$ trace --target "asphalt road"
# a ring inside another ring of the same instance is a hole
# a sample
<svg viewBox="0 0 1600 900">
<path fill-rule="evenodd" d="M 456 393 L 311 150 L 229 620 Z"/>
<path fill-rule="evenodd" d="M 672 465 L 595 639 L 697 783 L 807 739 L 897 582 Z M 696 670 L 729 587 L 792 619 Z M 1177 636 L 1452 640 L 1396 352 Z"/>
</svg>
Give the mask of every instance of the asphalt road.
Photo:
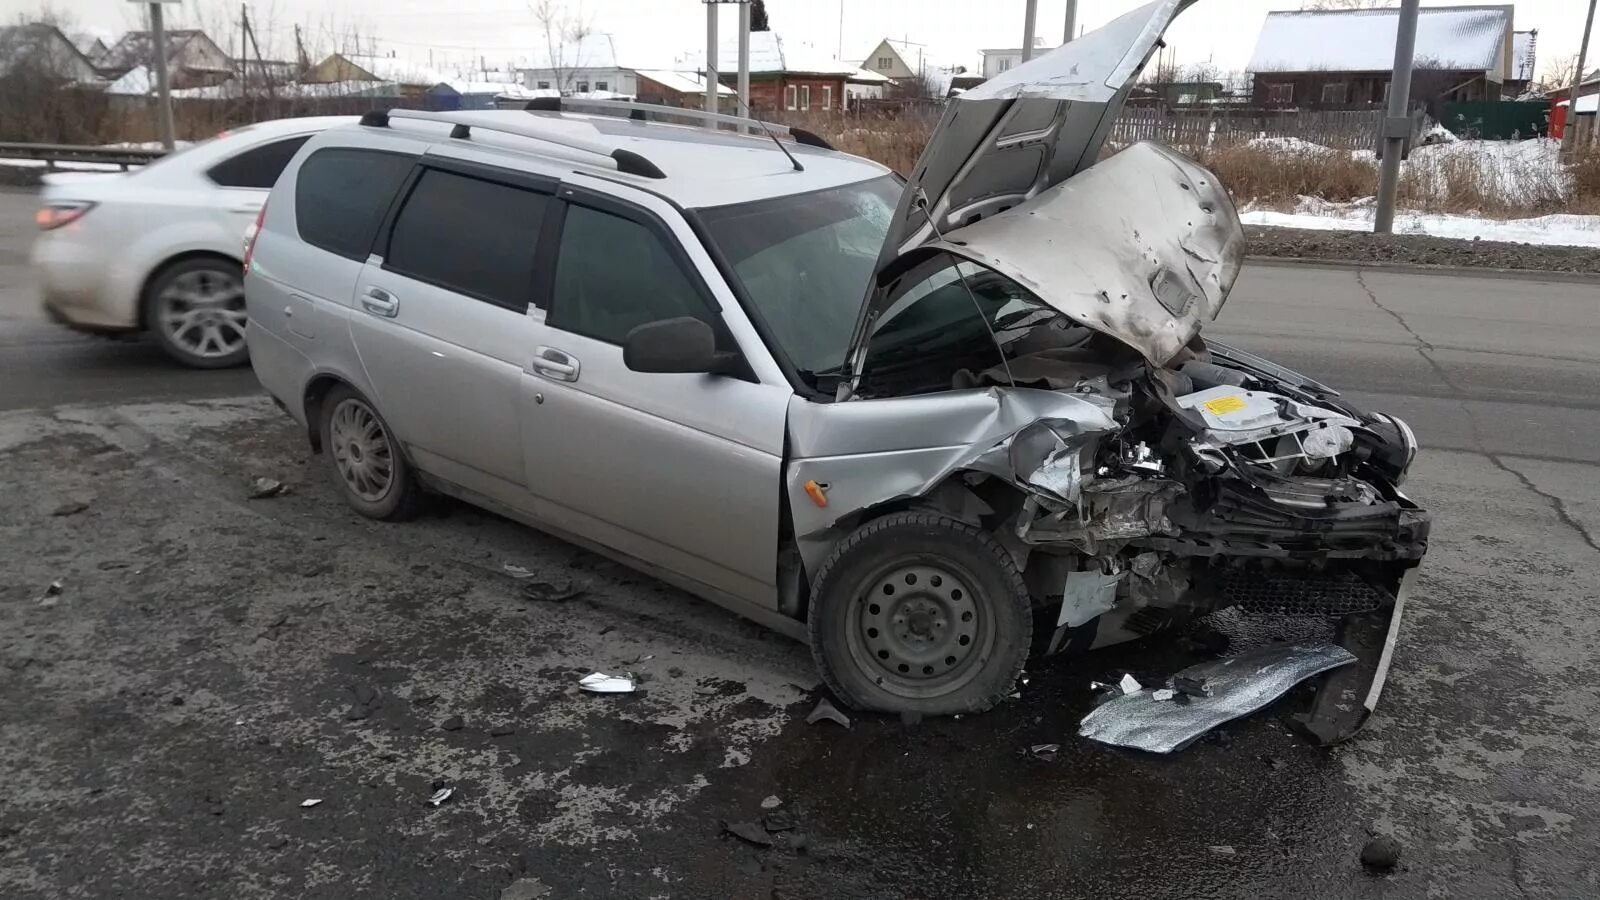
<svg viewBox="0 0 1600 900">
<path fill-rule="evenodd" d="M 1092 701 L 1086 681 L 1127 670 L 1154 678 L 1183 664 L 1186 652 L 1160 642 L 1039 667 L 1017 701 L 983 716 L 915 723 L 859 715 L 850 730 L 804 724 L 815 682 L 804 650 L 669 589 L 515 525 L 453 505 L 409 526 L 377 526 L 344 510 L 289 424 L 250 389 L 249 372 L 197 373 L 166 367 L 154 348 L 75 338 L 36 320 L 23 267 L 28 199 L 0 193 L 0 541 L 0 781 L 0 896 L 495 897 L 513 881 L 556 897 L 1135 897 L 1572 898 L 1600 896 L 1600 776 L 1596 776 L 1600 616 L 1599 285 L 1315 267 L 1249 266 L 1213 334 L 1338 386 L 1360 402 L 1406 416 L 1426 446 L 1406 488 L 1437 515 L 1432 547 L 1413 597 L 1385 702 L 1360 738 L 1328 753 L 1309 748 L 1269 709 L 1167 759 L 1111 750 L 1072 736 Z M 764 797 L 779 797 L 799 837 L 759 850 L 721 833 L 720 820 L 757 820 Z M 503 561 L 582 584 L 587 595 L 563 606 L 520 602 Z M 640 696 L 595 699 L 571 688 L 584 670 L 630 667 L 651 677 Z M 1381 879 L 1362 872 L 1356 854 L 1371 834 L 1394 835 L 1405 847 L 1402 869 Z M 289 481 L 292 493 L 269 501 L 244 501 L 243 479 L 255 473 Z M 1055 762 L 1019 758 L 1023 746 L 1061 742 Z M 422 802 L 438 780 L 459 791 L 437 810 Z M 39 606 L 40 589 L 57 577 L 67 586 L 55 606 Z"/>
</svg>

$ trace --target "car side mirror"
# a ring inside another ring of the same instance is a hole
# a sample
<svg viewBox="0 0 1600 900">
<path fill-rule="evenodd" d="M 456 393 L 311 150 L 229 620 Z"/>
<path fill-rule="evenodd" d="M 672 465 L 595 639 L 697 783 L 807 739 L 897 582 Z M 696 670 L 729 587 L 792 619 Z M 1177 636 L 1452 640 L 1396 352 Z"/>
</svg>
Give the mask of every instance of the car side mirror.
<svg viewBox="0 0 1600 900">
<path fill-rule="evenodd" d="M 700 319 L 686 316 L 645 323 L 634 327 L 626 336 L 623 346 L 624 363 L 630 370 L 651 373 L 693 373 L 720 374 L 732 372 L 738 367 L 738 354 L 716 351 L 715 335 L 710 325 Z"/>
</svg>

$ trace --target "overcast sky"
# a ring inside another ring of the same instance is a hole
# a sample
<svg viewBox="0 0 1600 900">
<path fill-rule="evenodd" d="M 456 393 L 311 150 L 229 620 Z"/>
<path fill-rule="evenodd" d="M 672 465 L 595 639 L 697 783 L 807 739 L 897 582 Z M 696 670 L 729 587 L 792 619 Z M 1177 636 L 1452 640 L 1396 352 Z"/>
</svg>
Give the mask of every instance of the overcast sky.
<svg viewBox="0 0 1600 900">
<path fill-rule="evenodd" d="M 491 67 L 513 60 L 544 40 L 531 9 L 534 0 L 253 0 L 248 4 L 266 56 L 293 57 L 293 25 L 300 24 L 314 55 L 333 49 L 336 37 L 356 33 L 376 41 L 379 48 L 427 62 L 431 49 L 436 64 L 459 63 L 484 55 Z M 788 40 L 801 40 L 857 63 L 885 36 L 925 44 L 933 57 L 976 66 L 979 48 L 1021 46 L 1023 0 L 767 0 L 772 28 Z M 704 46 L 705 8 L 696 0 L 566 0 L 566 7 L 615 38 L 623 64 L 643 67 L 662 66 L 684 51 Z M 1167 37 L 1181 62 L 1212 61 L 1227 71 L 1244 68 L 1267 10 L 1300 8 L 1300 0 L 1202 0 L 1179 17 Z M 1516 4 L 1516 29 L 1539 28 L 1539 65 L 1577 51 L 1585 8 L 1584 0 L 1523 0 Z M 82 27 L 117 33 L 139 24 L 143 5 L 122 0 L 52 0 L 47 4 Z M 186 0 L 167 6 L 169 20 L 180 25 L 203 25 L 222 43 L 236 31 L 240 8 L 237 0 Z M 1080 25 L 1092 29 L 1145 0 L 1080 0 Z M 1038 32 L 1055 44 L 1061 36 L 1065 0 L 1039 0 Z M 0 0 L 0 13 L 8 21 L 40 11 L 42 0 Z M 721 21 L 724 35 L 735 27 L 736 12 L 728 6 Z M 1590 69 L 1600 52 L 1591 48 Z M 1460 5 L 1426 0 L 1423 5 Z"/>
</svg>

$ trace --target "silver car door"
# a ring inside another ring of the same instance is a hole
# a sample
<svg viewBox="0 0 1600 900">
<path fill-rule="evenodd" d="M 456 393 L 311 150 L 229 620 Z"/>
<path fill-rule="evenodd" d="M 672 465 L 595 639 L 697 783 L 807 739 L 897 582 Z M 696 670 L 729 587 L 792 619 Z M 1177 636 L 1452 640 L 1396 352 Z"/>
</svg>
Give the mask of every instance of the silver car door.
<svg viewBox="0 0 1600 900">
<path fill-rule="evenodd" d="M 519 407 L 520 385 L 531 342 L 530 306 L 539 236 L 553 203 L 555 182 L 463 162 L 425 157 L 394 209 L 358 282 L 350 330 L 380 408 L 420 469 L 518 508 L 526 508 Z"/>
<path fill-rule="evenodd" d="M 641 193 L 630 203 L 563 185 L 564 221 L 555 253 L 548 309 L 537 312 L 524 390 L 524 440 L 528 485 L 540 506 L 540 518 L 763 609 L 775 609 L 782 459 L 787 402 L 792 393 L 682 216 L 666 203 Z M 641 373 L 626 368 L 620 343 L 635 325 L 685 315 L 703 318 L 718 332 L 720 349 L 736 349 L 759 362 L 750 376 Z"/>
</svg>

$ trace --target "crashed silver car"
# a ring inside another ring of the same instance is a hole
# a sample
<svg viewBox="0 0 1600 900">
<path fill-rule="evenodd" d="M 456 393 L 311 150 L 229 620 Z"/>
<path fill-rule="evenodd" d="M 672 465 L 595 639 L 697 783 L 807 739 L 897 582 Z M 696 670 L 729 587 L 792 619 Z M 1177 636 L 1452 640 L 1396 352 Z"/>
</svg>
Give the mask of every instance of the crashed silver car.
<svg viewBox="0 0 1600 900">
<path fill-rule="evenodd" d="M 829 687 L 855 708 L 937 714 L 981 711 L 1008 697 L 1031 653 L 1078 653 L 1162 632 L 1230 605 L 1268 616 L 1328 616 L 1361 662 L 1331 675 L 1311 724 L 1333 737 L 1354 727 L 1381 687 L 1408 574 L 1424 556 L 1430 519 L 1399 491 L 1418 444 L 1400 419 L 1358 409 L 1313 380 L 1200 335 L 1221 310 L 1242 264 L 1243 232 L 1227 191 L 1203 167 L 1164 147 L 1142 143 L 1101 159 L 1104 142 L 1131 85 L 1184 1 L 1162 0 L 975 88 L 951 103 L 907 184 L 798 132 L 780 157 L 767 136 L 647 123 L 648 107 L 609 104 L 596 116 L 560 104 L 524 113 L 380 114 L 309 141 L 275 188 L 246 261 L 251 360 L 264 386 L 308 431 L 352 507 L 374 518 L 403 518 L 423 487 L 465 499 L 590 546 L 808 642 Z M 489 242 L 498 266 L 469 262 Z"/>
</svg>

